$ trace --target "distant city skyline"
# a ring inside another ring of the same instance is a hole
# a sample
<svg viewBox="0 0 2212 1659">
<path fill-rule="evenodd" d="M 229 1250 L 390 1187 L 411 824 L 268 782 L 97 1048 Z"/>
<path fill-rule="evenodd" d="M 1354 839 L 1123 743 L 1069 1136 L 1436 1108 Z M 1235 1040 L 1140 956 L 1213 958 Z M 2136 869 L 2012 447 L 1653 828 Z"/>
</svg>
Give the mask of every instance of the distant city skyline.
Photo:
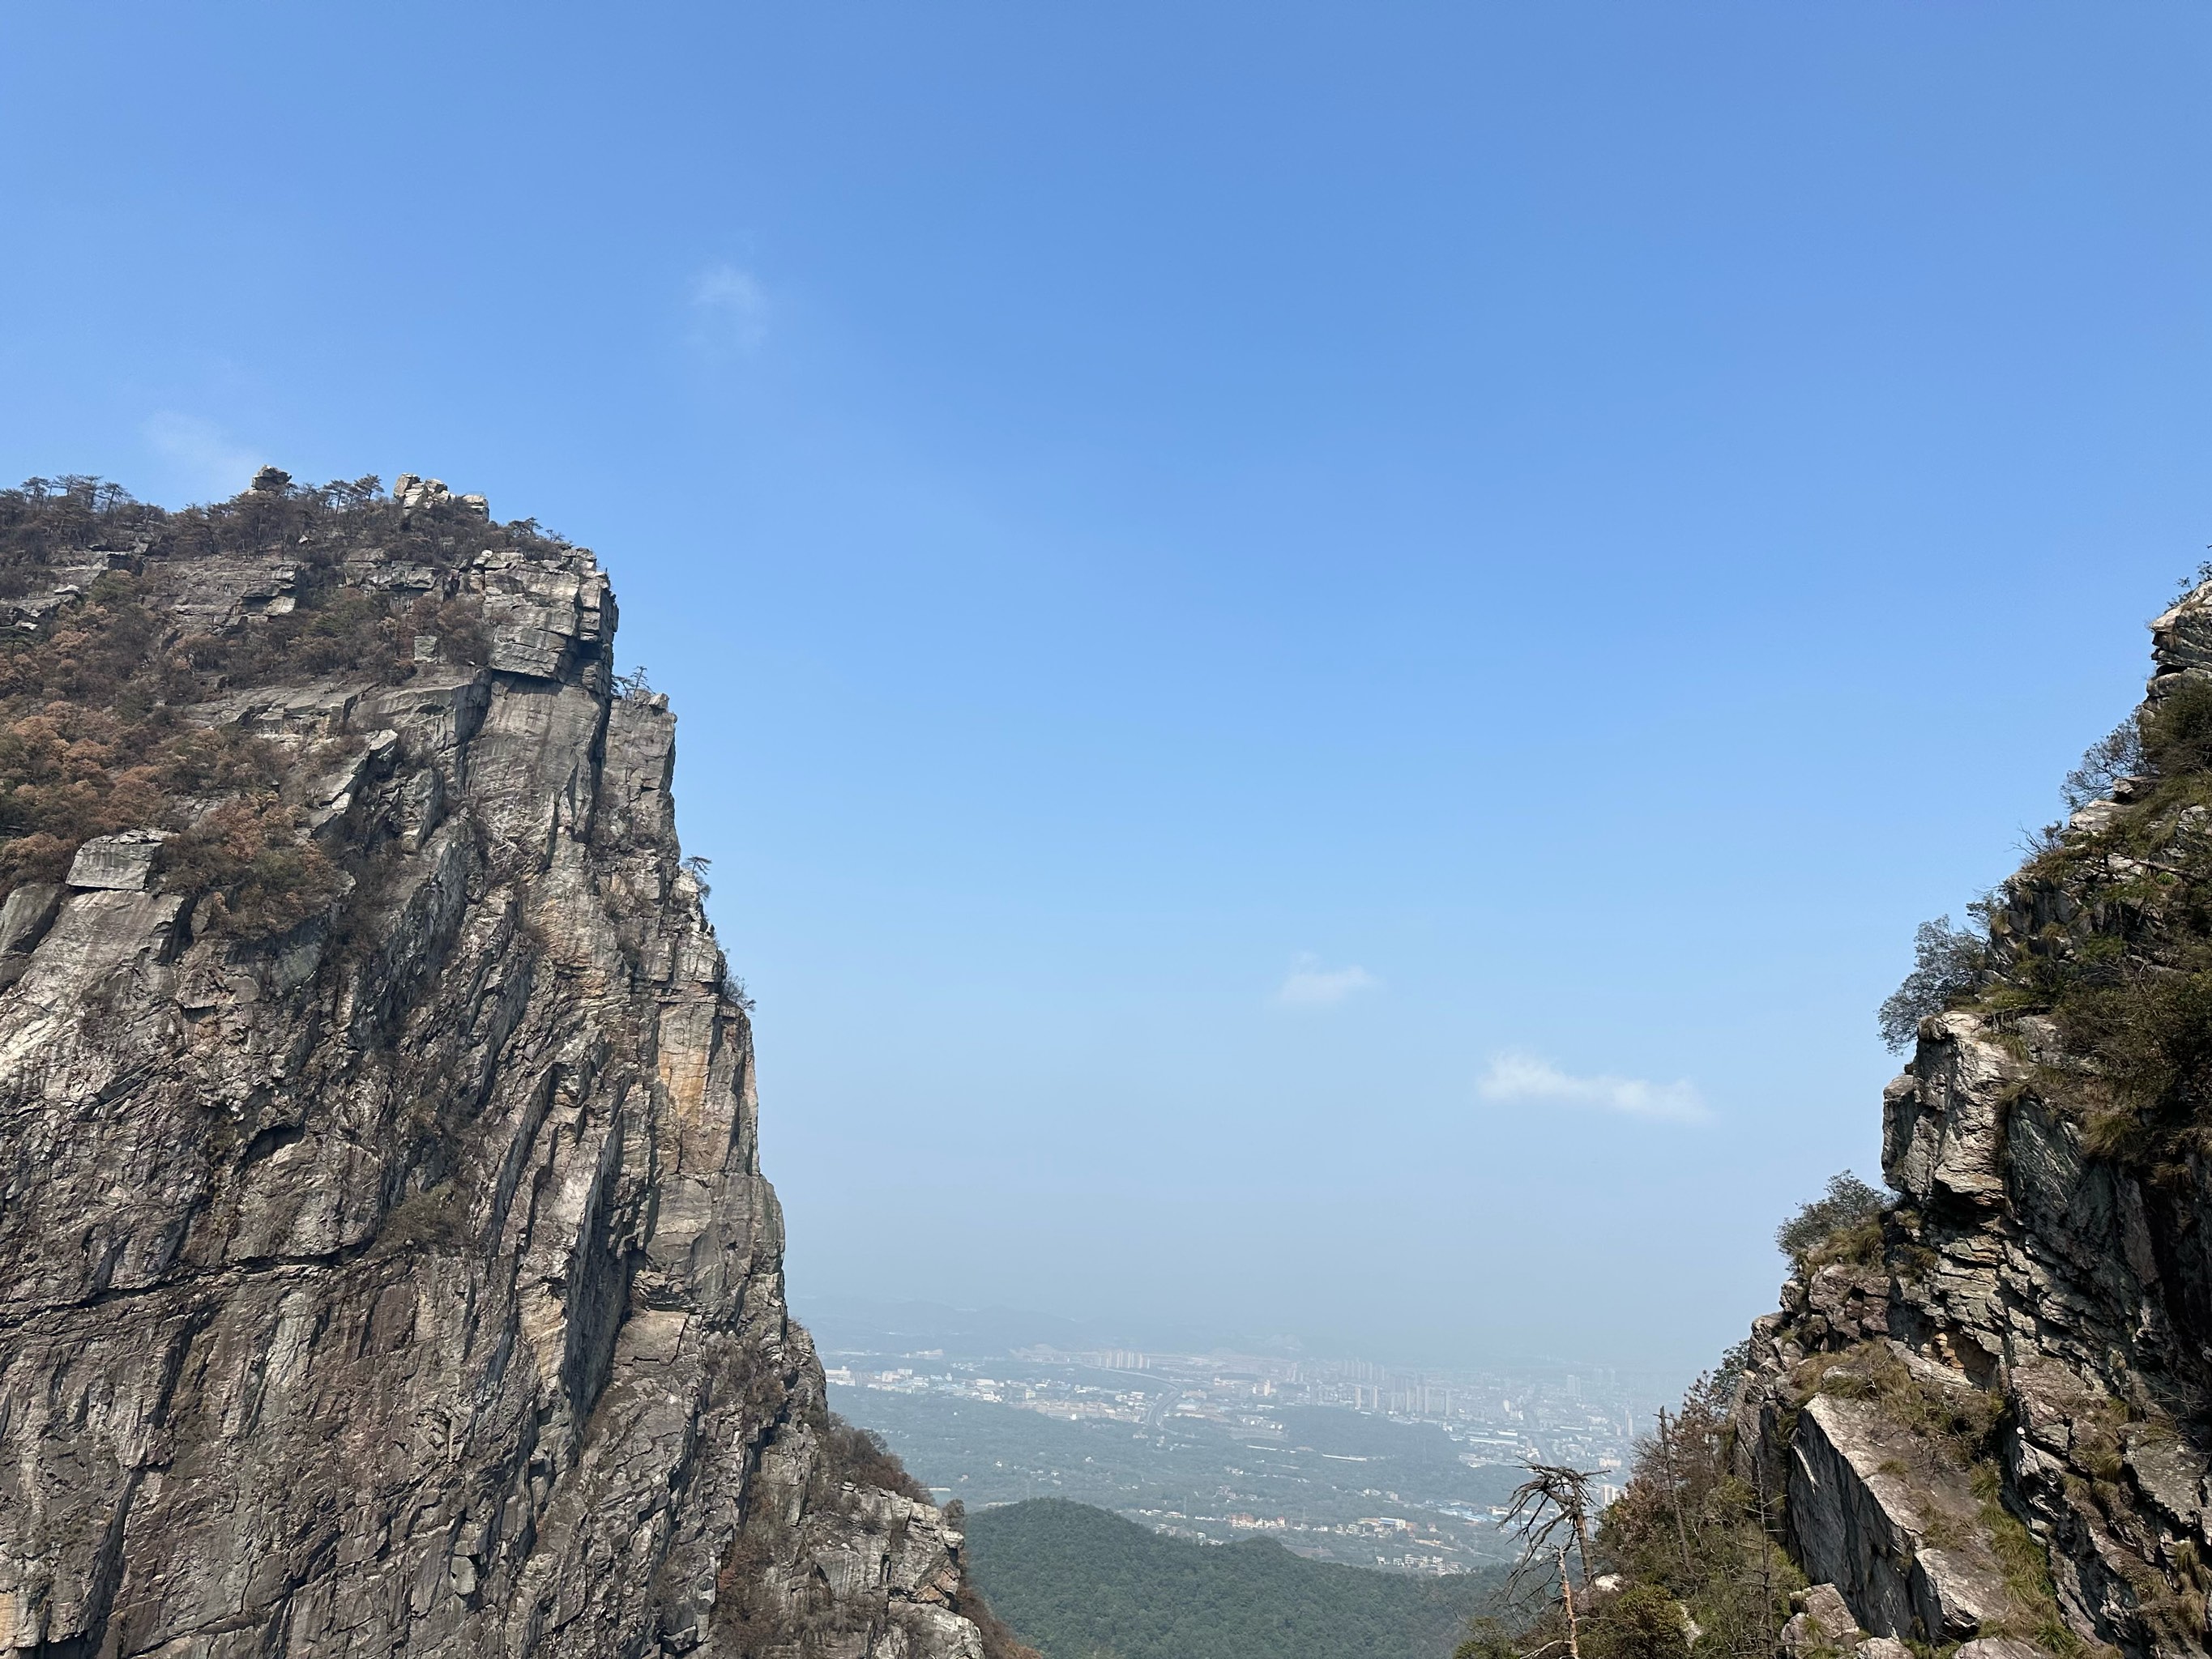
<svg viewBox="0 0 2212 1659">
<path fill-rule="evenodd" d="M 1103 1364 L 1103 1356 L 1118 1353 L 1139 1361 L 1158 1354 L 1216 1354 L 1243 1359 L 1352 1368 L 1361 1382 L 1378 1382 L 1389 1376 L 1456 1371 L 1488 1365 L 1518 1369 L 1552 1368 L 1567 1375 L 1607 1378 L 1607 1386 L 1618 1387 L 1625 1377 L 1671 1402 L 1698 1372 L 1719 1362 L 1723 1350 L 1684 1364 L 1642 1364 L 1637 1357 L 1493 1348 L 1478 1363 L 1411 1346 L 1376 1348 L 1324 1330 L 1307 1332 L 1242 1328 L 1231 1322 L 1212 1328 L 1197 1322 L 1099 1317 L 1065 1310 L 1003 1305 L 969 1307 L 917 1299 L 807 1292 L 801 1287 L 791 1291 L 791 1310 L 827 1352 L 865 1330 L 868 1342 L 884 1343 L 894 1328 L 906 1330 L 912 1351 L 964 1355 L 1048 1347 Z"/>
<path fill-rule="evenodd" d="M 939 1499 L 980 1508 L 1051 1494 L 1109 1507 L 1164 1534 L 1213 1545 L 1263 1534 L 1312 1559 L 1417 1574 L 1449 1575 L 1514 1559 L 1518 1546 L 1505 1523 L 1510 1492 L 1531 1461 L 1586 1468 L 1601 1505 L 1620 1493 L 1643 1424 L 1678 1395 L 1668 1387 L 1551 1368 L 1449 1373 L 1405 1371 L 1367 1359 L 1060 1349 L 1042 1343 L 994 1354 L 948 1323 L 948 1349 L 902 1350 L 900 1336 L 856 1319 L 821 1345 L 835 1409 L 880 1433 Z"/>
</svg>

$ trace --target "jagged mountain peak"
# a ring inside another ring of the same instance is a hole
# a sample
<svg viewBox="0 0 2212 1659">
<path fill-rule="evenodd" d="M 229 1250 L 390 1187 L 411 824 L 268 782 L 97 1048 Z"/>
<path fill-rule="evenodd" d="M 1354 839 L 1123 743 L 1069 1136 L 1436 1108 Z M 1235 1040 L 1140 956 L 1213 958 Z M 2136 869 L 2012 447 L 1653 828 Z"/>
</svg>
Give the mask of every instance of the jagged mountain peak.
<svg viewBox="0 0 2212 1659">
<path fill-rule="evenodd" d="M 614 595 L 592 553 L 410 477 L 393 499 L 371 478 L 307 490 L 270 468 L 233 501 L 167 514 L 79 478 L 0 494 L 0 1644 L 46 1656 L 702 1653 L 976 1659 L 1009 1646 L 965 1583 L 957 1530 L 879 1450 L 829 1417 L 812 1345 L 784 1307 L 781 1210 L 758 1167 L 750 1026 L 674 833 L 674 717 L 665 699 L 613 675 Z"/>
<path fill-rule="evenodd" d="M 1787 1497 L 1787 1532 L 1807 1576 L 1837 1587 L 1862 1636 L 2026 1647 L 2063 1656 L 2104 1647 L 2135 1655 L 2203 1653 L 2212 1553 L 2212 581 L 2192 587 L 2153 623 L 2154 671 L 2144 702 L 2069 781 L 2075 811 L 1980 908 L 1987 933 L 1926 940 L 1917 994 L 1929 998 L 1905 1072 L 1884 1091 L 1883 1166 L 1898 1200 L 1881 1219 L 1808 1253 L 1784 1289 L 1782 1310 L 1755 1326 L 1737 1421 L 1745 1471 Z"/>
</svg>

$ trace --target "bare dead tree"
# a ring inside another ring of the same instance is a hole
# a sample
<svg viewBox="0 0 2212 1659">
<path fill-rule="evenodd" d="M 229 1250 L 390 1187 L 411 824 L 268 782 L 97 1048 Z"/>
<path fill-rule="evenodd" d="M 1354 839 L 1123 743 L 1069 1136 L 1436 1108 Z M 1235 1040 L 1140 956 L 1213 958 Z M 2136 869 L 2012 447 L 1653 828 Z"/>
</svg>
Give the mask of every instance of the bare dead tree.
<svg viewBox="0 0 2212 1659">
<path fill-rule="evenodd" d="M 1584 1588 L 1589 1588 L 1592 1575 L 1589 1546 L 1589 1522 L 1591 1507 L 1589 1485 L 1601 1473 L 1529 1462 L 1531 1478 L 1513 1491 L 1501 1528 L 1511 1528 L 1522 1537 L 1523 1565 L 1547 1550 L 1559 1550 L 1561 1534 L 1571 1534 L 1576 1547 Z M 1562 1586 L 1568 1582 L 1561 1562 Z"/>
<path fill-rule="evenodd" d="M 1761 1544 L 1761 1599 L 1769 1652 L 1779 1650 L 1779 1634 L 1775 1618 L 1775 1595 L 1772 1569 L 1772 1551 L 1774 1520 L 1768 1500 L 1765 1458 L 1762 1455 L 1754 1460 L 1756 1511 Z"/>
<path fill-rule="evenodd" d="M 1522 1543 L 1520 1556 L 1507 1578 L 1506 1593 L 1510 1597 L 1523 1592 L 1541 1565 L 1554 1570 L 1567 1623 L 1566 1645 L 1570 1659 L 1580 1659 L 1577 1595 L 1566 1562 L 1566 1543 L 1571 1538 L 1580 1560 L 1583 1592 L 1588 1595 L 1592 1577 L 1589 1548 L 1589 1482 L 1597 1478 L 1598 1471 L 1581 1471 L 1568 1466 L 1531 1462 L 1527 1464 L 1532 1477 L 1514 1490 L 1501 1528 L 1516 1532 Z"/>
<path fill-rule="evenodd" d="M 1554 1545 L 1554 1552 L 1567 1623 L 1566 1644 L 1571 1659 L 1580 1659 L 1577 1619 L 1574 1595 L 1568 1580 L 1564 1546 Z M 1583 1563 L 1586 1591 L 1588 1588 L 1589 1566 L 1586 1558 Z"/>
<path fill-rule="evenodd" d="M 1657 1413 L 1658 1428 L 1656 1444 L 1676 1526 L 1683 1569 L 1686 1577 L 1692 1571 L 1686 1528 L 1681 1503 L 1681 1479 L 1674 1466 L 1673 1432 L 1666 1410 L 1662 1407 Z"/>
</svg>

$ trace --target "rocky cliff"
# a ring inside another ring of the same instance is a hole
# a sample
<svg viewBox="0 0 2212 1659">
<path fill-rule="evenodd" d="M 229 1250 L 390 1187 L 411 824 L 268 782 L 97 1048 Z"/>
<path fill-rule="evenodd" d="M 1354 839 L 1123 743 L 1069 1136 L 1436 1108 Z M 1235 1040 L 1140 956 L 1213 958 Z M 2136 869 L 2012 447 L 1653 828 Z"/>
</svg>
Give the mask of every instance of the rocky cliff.
<svg viewBox="0 0 2212 1659">
<path fill-rule="evenodd" d="M 757 1165 L 751 1031 L 673 828 L 674 718 L 663 698 L 613 676 L 614 595 L 590 553 L 421 478 L 303 489 L 270 471 L 234 502 L 166 514 L 82 478 L 0 492 L 0 1644 L 54 1659 L 139 1655 L 777 1655 L 976 1659 L 1006 1644 L 965 1588 L 958 1533 L 876 1448 L 828 1416 L 821 1368 L 784 1304 L 780 1210 Z"/>
<path fill-rule="evenodd" d="M 1835 1585 L 1850 1617 L 1821 1620 L 1826 1646 L 1884 1636 L 1940 1645 L 1970 1640 L 2065 1655 L 2105 1646 L 2134 1655 L 2203 1653 L 2212 1574 L 2212 584 L 2204 584 L 2153 623 L 2155 670 L 2144 705 L 2077 775 L 2078 810 L 1980 909 L 1988 935 L 1950 941 L 1950 976 L 1919 1026 L 1912 1061 L 1884 1097 L 1884 1170 L 1899 1199 L 1883 1217 L 1809 1252 L 1776 1314 L 1756 1326 L 1737 1419 L 1747 1474 L 1785 1497 L 1790 1542 L 1809 1578 Z"/>
</svg>

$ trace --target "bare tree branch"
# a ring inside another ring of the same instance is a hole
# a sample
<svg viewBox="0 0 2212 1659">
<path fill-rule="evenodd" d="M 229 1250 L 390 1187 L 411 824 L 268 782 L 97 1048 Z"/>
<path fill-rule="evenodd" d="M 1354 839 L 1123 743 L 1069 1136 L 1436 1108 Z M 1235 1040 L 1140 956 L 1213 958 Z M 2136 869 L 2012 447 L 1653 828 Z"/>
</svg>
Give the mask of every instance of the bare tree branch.
<svg viewBox="0 0 2212 1659">
<path fill-rule="evenodd" d="M 1601 1471 L 1581 1471 L 1566 1465 L 1550 1465 L 1529 1462 L 1531 1478 L 1514 1490 L 1500 1528 L 1518 1533 L 1523 1547 L 1513 1576 L 1519 1577 L 1547 1550 L 1557 1550 L 1561 1532 L 1572 1534 L 1585 1589 L 1593 1577 L 1589 1548 L 1589 1520 L 1591 1506 L 1589 1482 L 1597 1479 Z"/>
</svg>

